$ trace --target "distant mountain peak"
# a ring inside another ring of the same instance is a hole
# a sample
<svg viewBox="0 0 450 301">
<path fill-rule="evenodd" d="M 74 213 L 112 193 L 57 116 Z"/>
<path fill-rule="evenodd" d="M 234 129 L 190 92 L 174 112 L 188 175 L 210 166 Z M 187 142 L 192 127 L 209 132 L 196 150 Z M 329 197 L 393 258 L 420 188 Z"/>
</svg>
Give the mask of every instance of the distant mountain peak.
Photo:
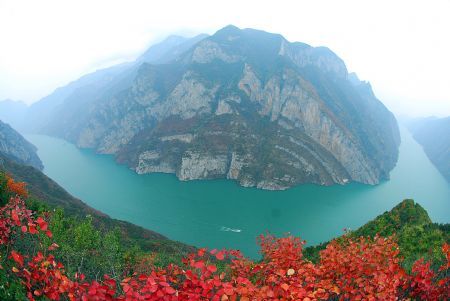
<svg viewBox="0 0 450 301">
<path fill-rule="evenodd" d="M 216 31 L 215 35 L 227 34 L 234 33 L 238 33 L 242 30 L 240 28 L 234 25 L 230 24 L 222 28 L 217 31 Z"/>
<path fill-rule="evenodd" d="M 342 78 L 346 78 L 348 73 L 345 63 L 332 51 L 326 47 L 313 47 L 307 44 L 299 42 L 290 42 L 280 34 L 249 28 L 243 29 L 230 25 L 219 30 L 211 36 L 196 44 L 191 57 L 194 62 L 201 63 L 209 63 L 215 59 L 218 59 L 228 63 L 240 61 L 245 61 L 253 65 L 253 67 L 259 66 L 274 67 L 279 66 L 281 57 L 285 58 L 285 63 L 290 63 L 296 65 L 301 68 L 308 66 L 314 66 L 324 71 L 330 72 Z"/>
</svg>

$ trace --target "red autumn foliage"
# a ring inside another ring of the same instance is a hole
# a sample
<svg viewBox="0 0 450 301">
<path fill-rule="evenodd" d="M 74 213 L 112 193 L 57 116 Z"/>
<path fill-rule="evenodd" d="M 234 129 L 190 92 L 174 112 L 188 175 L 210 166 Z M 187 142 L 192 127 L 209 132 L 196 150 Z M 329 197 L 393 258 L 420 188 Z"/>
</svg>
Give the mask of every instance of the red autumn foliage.
<svg viewBox="0 0 450 301">
<path fill-rule="evenodd" d="M 327 248 L 321 254 L 321 265 L 320 267 L 323 278 L 339 288 L 341 298 L 353 300 L 396 300 L 398 293 L 408 280 L 407 274 L 400 265 L 399 249 L 395 242 L 390 239 L 376 236 L 373 240 L 362 238 L 354 241 L 350 240 L 343 243 L 331 242 Z"/>
<path fill-rule="evenodd" d="M 9 191 L 10 192 L 16 195 L 21 197 L 26 198 L 28 197 L 28 193 L 26 189 L 26 183 L 22 182 L 15 182 L 11 177 L 7 177 L 7 188 Z"/>
<path fill-rule="evenodd" d="M 52 238 L 46 219 L 34 215 L 19 196 L 25 197 L 27 194 L 19 193 L 13 180 L 7 187 L 16 191 L 16 197 L 12 197 L 8 203 L 0 209 L 0 246 L 6 246 L 8 260 L 1 268 L 11 271 L 11 277 L 17 277 L 25 288 L 29 300 L 44 296 L 51 300 L 209 300 L 221 301 L 230 300 L 361 300 L 407 300 L 411 297 L 426 300 L 448 300 L 450 279 L 448 275 L 450 255 L 450 247 L 445 243 L 443 250 L 447 260 L 436 273 L 432 270 L 429 263 L 419 260 L 414 265 L 410 276 L 402 267 L 397 244 L 391 239 L 382 237 L 353 239 L 346 237 L 339 241 L 332 241 L 320 255 L 320 260 L 316 265 L 302 257 L 302 251 L 304 242 L 294 237 L 277 238 L 269 235 L 260 237 L 262 261 L 254 261 L 244 258 L 238 251 L 212 250 L 200 249 L 183 260 L 183 266 L 171 264 L 163 269 L 152 267 L 148 273 L 145 267 L 140 268 L 146 272 L 118 281 L 105 275 L 101 282 L 94 281 L 88 282 L 82 274 L 72 278 L 68 277 L 63 266 L 50 252 L 59 247 L 54 242 L 48 249 L 38 251 L 34 254 L 21 254 L 14 248 L 16 240 L 22 235 L 38 235 L 42 233 Z M 214 262 L 226 260 L 226 269 L 218 269 Z"/>
<path fill-rule="evenodd" d="M 441 266 L 438 272 L 443 273 L 446 277 L 439 277 L 430 267 L 430 263 L 420 259 L 414 263 L 412 270 L 412 276 L 410 282 L 411 296 L 423 300 L 450 300 L 450 277 L 448 276 L 450 253 L 450 247 L 448 244 L 444 244 L 443 249 L 447 262 L 445 265 Z"/>
</svg>

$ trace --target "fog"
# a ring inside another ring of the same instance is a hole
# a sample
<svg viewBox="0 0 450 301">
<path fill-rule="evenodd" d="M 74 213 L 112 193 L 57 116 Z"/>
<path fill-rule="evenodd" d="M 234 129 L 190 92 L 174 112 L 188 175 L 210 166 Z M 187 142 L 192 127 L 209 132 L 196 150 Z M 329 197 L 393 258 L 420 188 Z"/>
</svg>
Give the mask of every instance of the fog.
<svg viewBox="0 0 450 301">
<path fill-rule="evenodd" d="M 8 98 L 25 101 L 29 104 L 52 92 L 56 88 L 73 80 L 86 73 L 121 62 L 132 60 L 152 44 L 171 34 L 190 36 L 200 33 L 212 33 L 230 23 L 242 28 L 250 27 L 283 34 L 289 41 L 300 41 L 315 46 L 327 46 L 339 55 L 346 63 L 349 70 L 357 73 L 361 79 L 370 81 L 377 95 L 389 109 L 398 114 L 414 116 L 433 115 L 441 116 L 450 115 L 450 84 L 449 80 L 450 60 L 450 0 L 418 1 L 298 1 L 194 1 L 144 1 L 78 0 L 74 1 L 52 0 L 29 1 L 17 0 L 0 0 L 0 100 Z"/>
</svg>

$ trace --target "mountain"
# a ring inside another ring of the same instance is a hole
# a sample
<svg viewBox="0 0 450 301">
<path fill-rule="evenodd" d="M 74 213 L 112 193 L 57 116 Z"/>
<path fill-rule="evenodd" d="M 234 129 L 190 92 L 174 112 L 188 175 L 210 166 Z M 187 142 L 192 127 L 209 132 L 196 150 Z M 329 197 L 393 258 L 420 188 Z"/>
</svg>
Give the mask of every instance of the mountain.
<svg viewBox="0 0 450 301">
<path fill-rule="evenodd" d="M 51 118 L 57 118 L 56 113 L 59 107 L 68 100 L 67 102 L 69 109 L 74 109 L 77 105 L 82 105 L 100 96 L 104 90 L 109 88 L 116 78 L 118 76 L 130 68 L 130 63 L 126 63 L 97 71 L 86 75 L 75 81 L 74 81 L 63 87 L 57 88 L 54 92 L 31 105 L 26 112 L 25 119 L 22 126 L 27 133 L 38 133 L 40 128 L 44 126 L 47 120 Z"/>
<path fill-rule="evenodd" d="M 404 265 L 410 268 L 413 262 L 423 257 L 436 263 L 443 260 L 443 255 L 441 250 L 442 244 L 450 242 L 450 224 L 439 224 L 433 223 L 425 209 L 417 203 L 410 199 L 406 199 L 389 211 L 387 211 L 355 230 L 344 235 L 355 238 L 362 237 L 373 237 L 377 235 L 384 237 L 389 237 L 395 235 L 395 239 L 399 246 L 401 251 L 401 255 L 404 259 Z M 305 248 L 305 256 L 315 261 L 319 258 L 319 252 L 325 248 L 329 242 L 325 242 L 317 246 L 313 246 Z"/>
<path fill-rule="evenodd" d="M 302 183 L 314 183 L 323 185 L 342 184 L 353 181 L 369 184 L 376 184 L 389 177 L 389 172 L 395 165 L 398 157 L 399 133 L 395 118 L 373 94 L 370 84 L 349 78 L 345 63 L 328 48 L 310 46 L 300 42 L 291 43 L 280 35 L 252 29 L 241 29 L 228 25 L 209 37 L 205 37 L 189 48 L 175 59 L 163 64 L 141 64 L 132 78 L 127 78 L 127 84 L 116 84 L 103 95 L 74 109 L 72 104 L 81 101 L 77 99 L 66 100 L 42 128 L 40 132 L 64 138 L 82 148 L 94 148 L 98 153 L 114 154 L 119 162 L 126 164 L 138 173 L 162 172 L 175 173 L 180 180 L 224 178 L 236 180 L 241 186 L 254 186 L 264 189 L 284 189 Z"/>
<path fill-rule="evenodd" d="M 148 62 L 146 63 L 160 64 L 167 63 L 177 58 L 184 52 L 191 48 L 194 45 L 209 36 L 206 34 L 200 34 L 189 39 L 185 37 L 175 35 L 171 35 L 161 42 L 151 47 L 137 59 L 137 62 L 143 63 Z"/>
<path fill-rule="evenodd" d="M 60 208 L 64 210 L 65 215 L 72 218 L 84 218 L 87 216 L 93 217 L 93 222 L 97 228 L 106 231 L 111 231 L 115 229 L 119 229 L 123 243 L 129 246 L 138 245 L 143 251 L 161 253 L 170 256 L 182 256 L 195 249 L 194 248 L 175 241 L 170 240 L 164 236 L 153 231 L 145 229 L 128 222 L 111 218 L 107 215 L 99 211 L 92 208 L 80 200 L 71 195 L 55 182 L 44 174 L 39 170 L 31 166 L 24 165 L 19 161 L 13 160 L 1 153 L 0 154 L 0 159 L 3 163 L 0 166 L 0 172 L 6 172 L 12 176 L 16 181 L 25 182 L 29 193 L 34 202 L 42 203 L 50 209 Z"/>
<path fill-rule="evenodd" d="M 412 133 L 414 138 L 422 145 L 426 154 L 431 161 L 448 181 L 450 182 L 450 117 L 440 118 L 429 117 L 427 118 L 416 119 L 410 122 L 409 123 L 408 127 Z"/>
<path fill-rule="evenodd" d="M 5 99 L 7 100 L 0 101 L 0 120 L 1 120 L 9 124 L 18 130 L 22 124 L 28 107 L 24 102 L 20 101 L 14 101 L 9 99 Z"/>
<path fill-rule="evenodd" d="M 9 184 L 8 176 L 16 182 L 24 182 L 28 194 L 26 201 L 27 207 L 39 214 L 43 213 L 48 218 L 50 212 L 54 243 L 67 245 L 57 252 L 60 260 L 65 261 L 65 269 L 73 274 L 77 272 L 85 273 L 86 277 L 94 279 L 105 272 L 109 272 L 108 268 L 112 266 L 114 272 L 121 274 L 129 271 L 129 265 L 137 265 L 140 261 L 151 257 L 155 265 L 167 264 L 167 262 L 179 262 L 183 256 L 196 250 L 195 248 L 169 239 L 160 234 L 125 221 L 114 219 L 103 213 L 87 205 L 80 200 L 72 196 L 55 182 L 44 174 L 38 169 L 28 164 L 20 156 L 12 155 L 8 152 L 3 152 L 5 140 L 8 145 L 8 150 L 20 148 L 31 148 L 32 153 L 39 159 L 34 152 L 35 148 L 20 135 L 5 124 L 0 122 L 0 207 L 4 206 L 11 196 L 5 189 Z M 30 241 L 26 241 L 24 245 L 26 250 L 33 249 L 29 247 Z M 4 300 L 24 299 L 12 297 Z M 4 132 L 9 133 L 4 140 Z M 0 278 L 4 280 L 4 276 L 0 275 Z"/>
<path fill-rule="evenodd" d="M 103 97 L 110 97 L 116 93 L 130 86 L 135 76 L 140 65 L 146 62 L 155 64 L 164 62 L 175 58 L 178 51 L 182 51 L 187 49 L 195 43 L 207 36 L 203 34 L 191 38 L 187 38 L 176 36 L 172 36 L 161 42 L 151 47 L 134 62 L 124 63 L 90 73 L 70 83 L 63 87 L 58 88 L 51 94 L 32 104 L 26 112 L 26 117 L 21 126 L 26 132 L 33 133 L 39 133 L 46 124 L 47 120 L 52 119 L 62 119 L 61 122 L 70 117 L 60 111 L 67 111 L 71 116 L 82 115 L 84 110 L 88 110 L 89 105 L 94 102 Z M 69 121 L 66 126 L 70 126 Z"/>
<path fill-rule="evenodd" d="M 9 125 L 1 121 L 0 122 L 0 153 L 6 157 L 26 165 L 32 166 L 40 170 L 43 170 L 43 165 L 36 152 L 37 150 L 35 146 L 30 143 L 26 140 L 17 132 Z"/>
</svg>

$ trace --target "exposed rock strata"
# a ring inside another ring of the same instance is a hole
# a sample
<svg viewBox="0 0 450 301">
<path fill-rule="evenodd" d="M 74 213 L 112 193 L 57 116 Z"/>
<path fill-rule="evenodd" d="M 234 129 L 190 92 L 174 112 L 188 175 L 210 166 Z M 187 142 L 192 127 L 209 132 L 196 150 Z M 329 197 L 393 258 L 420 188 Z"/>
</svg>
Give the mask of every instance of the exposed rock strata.
<svg viewBox="0 0 450 301">
<path fill-rule="evenodd" d="M 315 183 L 323 185 L 342 184 L 354 181 L 373 185 L 389 177 L 389 172 L 395 165 L 398 156 L 399 134 L 395 118 L 375 97 L 368 83 L 348 78 L 347 70 L 343 61 L 327 48 L 316 48 L 300 43 L 290 43 L 281 36 L 251 29 L 242 30 L 229 26 L 202 40 L 167 64 L 157 65 L 143 64 L 129 85 L 117 92 L 105 94 L 85 107 L 69 127 L 61 127 L 56 119 L 48 123 L 47 132 L 75 142 L 78 146 L 93 148 L 102 153 L 114 154 L 119 162 L 127 164 L 138 173 L 160 172 L 175 173 L 180 180 L 223 178 L 235 180 L 242 186 L 276 190 L 288 188 L 301 183 Z"/>
</svg>

